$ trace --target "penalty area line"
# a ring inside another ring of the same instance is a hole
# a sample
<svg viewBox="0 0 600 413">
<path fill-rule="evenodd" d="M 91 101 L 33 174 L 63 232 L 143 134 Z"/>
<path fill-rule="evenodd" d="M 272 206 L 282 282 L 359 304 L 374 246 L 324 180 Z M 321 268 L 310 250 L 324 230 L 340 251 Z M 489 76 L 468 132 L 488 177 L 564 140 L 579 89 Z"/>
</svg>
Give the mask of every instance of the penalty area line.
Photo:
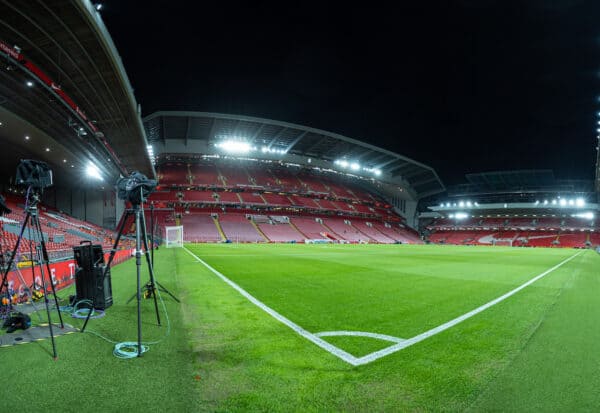
<svg viewBox="0 0 600 413">
<path fill-rule="evenodd" d="M 237 284 L 212 267 L 184 246 L 183 248 L 193 257 L 210 271 L 255 305 L 297 333 L 333 355 L 354 366 L 365 363 L 358 363 L 358 359 L 352 355 L 314 335 L 280 314 L 257 299 Z"/>
<path fill-rule="evenodd" d="M 401 350 L 412 345 L 420 342 L 452 327 L 470 318 L 495 305 L 501 302 L 527 287 L 570 261 L 583 253 L 582 250 L 556 265 L 538 275 L 521 285 L 499 297 L 473 310 L 443 324 L 397 344 L 375 352 L 357 359 L 358 365 L 366 364 Z"/>
</svg>

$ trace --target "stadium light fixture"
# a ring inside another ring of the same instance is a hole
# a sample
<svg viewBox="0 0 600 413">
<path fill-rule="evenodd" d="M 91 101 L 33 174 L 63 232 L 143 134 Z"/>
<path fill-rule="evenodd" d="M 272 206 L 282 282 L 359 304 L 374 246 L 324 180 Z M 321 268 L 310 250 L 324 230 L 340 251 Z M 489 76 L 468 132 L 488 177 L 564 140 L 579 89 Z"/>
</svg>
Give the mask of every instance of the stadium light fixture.
<svg viewBox="0 0 600 413">
<path fill-rule="evenodd" d="M 95 6 L 96 11 L 101 11 L 103 7 L 103 4 L 101 3 L 97 3 Z"/>
<path fill-rule="evenodd" d="M 544 200 L 543 203 L 545 205 L 549 204 L 548 203 L 548 200 Z"/>
<path fill-rule="evenodd" d="M 89 162 L 86 168 L 86 175 L 91 178 L 102 181 L 103 179 L 98 168 L 91 162 Z"/>
<path fill-rule="evenodd" d="M 557 200 L 555 199 L 554 198 L 551 202 L 552 205 L 556 205 L 557 204 Z"/>
<path fill-rule="evenodd" d="M 568 200 L 568 205 L 570 206 L 574 206 L 575 204 L 575 200 L 571 199 Z"/>
<path fill-rule="evenodd" d="M 470 216 L 466 213 L 462 212 L 458 212 L 454 214 L 455 219 L 457 219 L 459 220 L 468 218 Z"/>
<path fill-rule="evenodd" d="M 466 204 L 467 207 L 472 207 L 472 205 L 471 201 L 467 201 Z"/>
<path fill-rule="evenodd" d="M 31 81 L 27 81 L 26 84 L 26 86 L 31 87 L 35 86 L 33 85 L 35 84 Z M 599 133 L 600 131 L 600 130 L 598 131 Z"/>
<path fill-rule="evenodd" d="M 260 149 L 263 153 L 282 154 L 286 154 L 287 152 L 286 150 L 280 149 L 273 149 L 266 146 L 264 146 Z"/>
<path fill-rule="evenodd" d="M 381 174 L 381 170 L 377 169 L 374 169 L 373 172 L 376 176 L 380 176 Z"/>
<path fill-rule="evenodd" d="M 450 207 L 452 205 L 449 203 L 450 202 L 446 203 L 446 207 Z"/>
<path fill-rule="evenodd" d="M 360 165 L 358 163 L 354 162 L 350 164 L 350 169 L 354 171 L 356 171 L 360 169 Z"/>
<path fill-rule="evenodd" d="M 577 207 L 581 207 L 585 206 L 585 200 L 582 198 L 577 198 L 575 201 L 575 203 Z"/>
<path fill-rule="evenodd" d="M 248 142 L 236 140 L 227 140 L 222 142 L 215 144 L 215 146 L 227 152 L 246 154 L 256 149 L 257 148 L 252 147 Z"/>
<path fill-rule="evenodd" d="M 587 219 L 591 220 L 594 219 L 594 213 L 592 212 L 583 212 L 585 213 L 581 213 L 570 215 L 573 217 Z"/>
<path fill-rule="evenodd" d="M 460 201 L 458 205 L 460 206 L 458 207 L 462 207 L 461 208 L 465 206 L 465 205 L 464 201 Z"/>
<path fill-rule="evenodd" d="M 560 199 L 559 201 L 559 205 L 562 207 L 566 206 L 567 204 L 567 200 L 563 198 L 564 199 Z"/>
</svg>

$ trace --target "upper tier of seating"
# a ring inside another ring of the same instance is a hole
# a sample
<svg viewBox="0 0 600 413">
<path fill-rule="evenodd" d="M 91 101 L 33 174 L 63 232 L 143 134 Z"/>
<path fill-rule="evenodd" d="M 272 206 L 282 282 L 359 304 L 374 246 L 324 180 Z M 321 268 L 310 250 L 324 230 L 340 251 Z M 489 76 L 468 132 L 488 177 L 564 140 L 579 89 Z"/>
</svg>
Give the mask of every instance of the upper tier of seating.
<svg viewBox="0 0 600 413">
<path fill-rule="evenodd" d="M 227 162 L 215 160 L 211 162 L 204 162 L 200 164 L 175 162 L 168 162 L 158 166 L 159 185 L 163 187 L 182 186 L 190 186 L 216 188 L 236 188 L 240 189 L 253 188 L 268 191 L 309 194 L 370 203 L 376 202 L 385 203 L 376 198 L 350 180 L 343 183 L 336 181 L 331 175 L 316 174 L 308 170 L 281 166 Z"/>
<path fill-rule="evenodd" d="M 460 220 L 445 218 L 436 219 L 431 224 L 427 225 L 427 229 L 431 230 L 450 229 L 468 230 L 469 229 L 504 230 L 564 230 L 595 229 L 595 222 L 588 219 L 569 217 L 471 217 L 466 219 Z"/>
</svg>

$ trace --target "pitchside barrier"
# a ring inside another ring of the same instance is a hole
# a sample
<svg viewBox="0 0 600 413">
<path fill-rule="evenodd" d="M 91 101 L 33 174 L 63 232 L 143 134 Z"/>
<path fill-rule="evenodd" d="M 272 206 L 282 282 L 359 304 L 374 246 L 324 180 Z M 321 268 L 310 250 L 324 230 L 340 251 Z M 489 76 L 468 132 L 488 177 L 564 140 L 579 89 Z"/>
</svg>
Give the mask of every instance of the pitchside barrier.
<svg viewBox="0 0 600 413">
<path fill-rule="evenodd" d="M 20 269 L 21 273 L 20 278 L 16 270 L 9 272 L 7 277 L 8 289 L 12 294 L 16 294 L 18 301 L 29 294 L 25 291 L 32 287 L 36 288 L 41 285 L 41 275 L 40 266 L 36 265 L 32 274 L 31 267 Z M 50 263 L 50 278 L 54 285 L 56 290 L 60 290 L 72 284 L 75 281 L 76 261 L 73 259 Z M 120 263 L 130 258 L 132 249 L 117 251 L 113 261 L 113 265 Z M 108 259 L 109 253 L 105 253 L 105 260 Z M 22 285 L 21 279 L 22 278 L 26 285 Z M 47 288 L 51 289 L 48 283 Z M 48 278 L 48 273 L 44 275 Z"/>
</svg>

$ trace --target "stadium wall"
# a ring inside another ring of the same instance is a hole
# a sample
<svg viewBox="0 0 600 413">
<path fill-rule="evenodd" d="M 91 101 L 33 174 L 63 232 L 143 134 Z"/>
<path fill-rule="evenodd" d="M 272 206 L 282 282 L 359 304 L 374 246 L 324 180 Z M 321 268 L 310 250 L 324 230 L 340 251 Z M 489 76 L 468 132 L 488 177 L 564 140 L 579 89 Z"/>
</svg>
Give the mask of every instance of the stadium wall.
<svg viewBox="0 0 600 413">
<path fill-rule="evenodd" d="M 46 190 L 43 199 L 43 203 L 48 206 L 64 212 L 74 217 L 106 228 L 113 229 L 116 227 L 117 219 L 123 212 L 124 206 L 121 200 L 116 199 L 116 194 L 112 191 L 106 191 L 95 189 L 63 188 L 57 188 L 53 187 Z"/>
</svg>

